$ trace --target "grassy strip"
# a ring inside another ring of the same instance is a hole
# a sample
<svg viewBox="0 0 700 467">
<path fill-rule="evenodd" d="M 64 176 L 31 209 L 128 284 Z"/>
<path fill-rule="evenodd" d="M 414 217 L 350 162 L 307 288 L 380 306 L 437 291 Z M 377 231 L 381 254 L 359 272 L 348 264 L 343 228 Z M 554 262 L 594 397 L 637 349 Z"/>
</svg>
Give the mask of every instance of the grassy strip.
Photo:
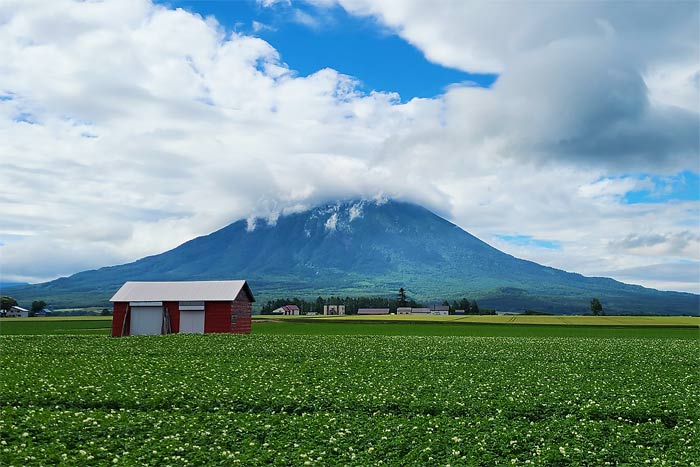
<svg viewBox="0 0 700 467">
<path fill-rule="evenodd" d="M 494 337 L 578 337 L 633 338 L 667 338 L 700 339 L 700 331 L 696 328 L 639 326 L 578 326 L 556 325 L 525 325 L 483 324 L 427 323 L 333 322 L 295 320 L 273 321 L 256 321 L 253 326 L 253 334 L 292 335 L 379 335 L 402 336 L 471 336 Z"/>
<path fill-rule="evenodd" d="M 700 339 L 700 329 L 696 326 L 689 326 L 662 319 L 650 323 L 666 322 L 661 324 L 621 324 L 609 320 L 607 325 L 590 321 L 567 322 L 563 319 L 554 324 L 539 324 L 532 321 L 516 323 L 504 321 L 496 322 L 459 320 L 452 317 L 435 317 L 431 320 L 412 320 L 404 318 L 388 317 L 381 319 L 368 319 L 364 317 L 329 318 L 319 317 L 297 317 L 282 319 L 256 318 L 253 327 L 253 334 L 288 335 L 349 335 L 434 336 L 542 337 L 552 336 L 561 337 L 635 337 Z M 56 318 L 0 319 L 0 335 L 47 335 L 58 334 L 109 335 L 111 327 L 111 317 L 82 318 L 76 317 Z"/>
<path fill-rule="evenodd" d="M 35 318 L 21 319 L 7 318 L 0 320 L 0 335 L 37 335 L 70 334 L 107 335 L 111 329 L 111 317 L 84 319 L 74 319 L 74 317 L 68 317 L 64 318 Z"/>
<path fill-rule="evenodd" d="M 394 315 L 360 316 L 356 315 L 334 316 L 282 316 L 260 315 L 253 318 L 260 321 L 272 320 L 319 322 L 388 323 L 433 323 L 456 324 L 501 324 L 524 325 L 555 325 L 578 326 L 666 326 L 700 328 L 700 318 L 687 316 L 542 316 L 520 315 L 486 315 L 482 316 L 464 315 L 437 316 L 433 315 Z"/>
</svg>

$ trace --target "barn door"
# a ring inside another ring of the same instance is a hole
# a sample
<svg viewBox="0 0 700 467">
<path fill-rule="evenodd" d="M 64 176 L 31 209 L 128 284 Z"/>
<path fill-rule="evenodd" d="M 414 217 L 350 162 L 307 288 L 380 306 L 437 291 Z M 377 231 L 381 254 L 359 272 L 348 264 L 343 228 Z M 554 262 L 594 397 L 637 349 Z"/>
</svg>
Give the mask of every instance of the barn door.
<svg viewBox="0 0 700 467">
<path fill-rule="evenodd" d="M 163 313 L 162 302 L 145 304 L 140 303 L 131 305 L 130 331 L 130 335 L 134 336 L 139 335 L 158 335 L 162 333 Z"/>
<path fill-rule="evenodd" d="M 204 310 L 180 310 L 180 333 L 189 333 L 204 334 Z"/>
<path fill-rule="evenodd" d="M 180 333 L 187 333 L 204 334 L 205 306 L 204 302 L 196 302 L 192 301 L 184 302 L 185 301 L 179 303 L 180 317 Z"/>
</svg>

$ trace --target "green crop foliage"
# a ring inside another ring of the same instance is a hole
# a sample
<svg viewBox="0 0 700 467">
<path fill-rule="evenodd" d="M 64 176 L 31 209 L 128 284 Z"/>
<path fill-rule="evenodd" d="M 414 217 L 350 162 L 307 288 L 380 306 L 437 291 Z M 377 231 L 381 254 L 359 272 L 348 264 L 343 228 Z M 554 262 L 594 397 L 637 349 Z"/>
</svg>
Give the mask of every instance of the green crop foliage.
<svg viewBox="0 0 700 467">
<path fill-rule="evenodd" d="M 107 335 L 111 333 L 112 317 L 101 318 L 89 317 L 71 317 L 69 318 L 49 318 L 5 319 L 0 322 L 0 335 L 27 335 L 56 334 L 86 334 Z"/>
<path fill-rule="evenodd" d="M 692 339 L 649 338 L 392 336 L 248 335 L 174 335 L 115 339 L 101 336 L 0 336 L 0 466 L 61 465 L 224 465 L 401 465 L 691 465 L 700 458 L 700 381 L 697 370 L 700 341 Z"/>
</svg>

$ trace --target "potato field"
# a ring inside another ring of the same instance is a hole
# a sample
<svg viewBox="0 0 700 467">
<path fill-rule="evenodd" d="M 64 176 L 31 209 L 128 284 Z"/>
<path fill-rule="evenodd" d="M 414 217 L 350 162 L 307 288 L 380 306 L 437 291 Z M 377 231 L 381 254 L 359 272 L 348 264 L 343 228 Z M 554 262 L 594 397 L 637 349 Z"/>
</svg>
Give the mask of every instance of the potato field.
<svg viewBox="0 0 700 467">
<path fill-rule="evenodd" d="M 700 463 L 700 343 L 697 339 L 513 337 L 257 335 L 178 335 L 113 339 L 100 336 L 0 336 L 0 466 L 67 465 L 221 465 L 359 465 L 431 466 L 436 465 L 696 465 Z"/>
</svg>

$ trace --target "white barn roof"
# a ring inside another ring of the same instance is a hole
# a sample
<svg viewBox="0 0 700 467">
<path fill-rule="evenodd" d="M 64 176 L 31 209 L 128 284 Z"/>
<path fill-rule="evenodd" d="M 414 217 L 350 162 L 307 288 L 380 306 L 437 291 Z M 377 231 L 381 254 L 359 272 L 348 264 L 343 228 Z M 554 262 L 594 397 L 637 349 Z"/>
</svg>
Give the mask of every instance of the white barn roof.
<svg viewBox="0 0 700 467">
<path fill-rule="evenodd" d="M 242 289 L 245 290 L 250 300 L 255 301 L 250 289 L 245 280 L 234 280 L 230 281 L 185 281 L 163 282 L 126 282 L 109 301 L 114 302 L 147 302 L 170 301 L 232 301 L 237 298 Z"/>
</svg>

